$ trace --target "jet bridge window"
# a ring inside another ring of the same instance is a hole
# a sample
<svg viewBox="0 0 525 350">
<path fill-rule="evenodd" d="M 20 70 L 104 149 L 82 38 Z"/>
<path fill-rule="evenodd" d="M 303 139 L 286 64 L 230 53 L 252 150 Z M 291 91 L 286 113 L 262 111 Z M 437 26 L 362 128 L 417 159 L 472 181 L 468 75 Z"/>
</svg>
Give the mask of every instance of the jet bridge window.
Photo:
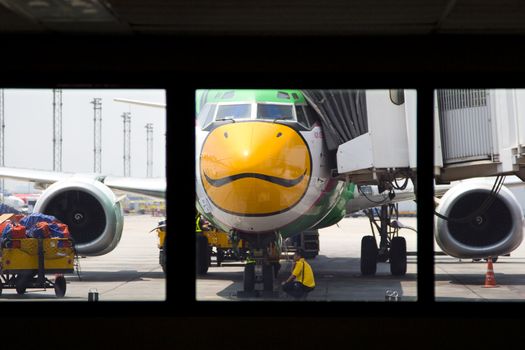
<svg viewBox="0 0 525 350">
<path fill-rule="evenodd" d="M 251 104 L 229 104 L 227 105 L 219 105 L 217 113 L 216 120 L 235 119 L 250 119 L 251 115 Z"/>
<path fill-rule="evenodd" d="M 293 113 L 293 105 L 271 104 L 258 104 L 257 109 L 257 119 L 285 120 L 296 120 Z"/>
</svg>

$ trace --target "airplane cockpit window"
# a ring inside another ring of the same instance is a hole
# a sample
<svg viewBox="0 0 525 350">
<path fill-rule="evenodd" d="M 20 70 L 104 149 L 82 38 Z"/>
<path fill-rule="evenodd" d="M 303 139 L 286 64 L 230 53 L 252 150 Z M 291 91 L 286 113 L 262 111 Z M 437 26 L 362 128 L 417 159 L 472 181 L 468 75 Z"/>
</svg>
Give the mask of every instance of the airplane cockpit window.
<svg viewBox="0 0 525 350">
<path fill-rule="evenodd" d="M 233 91 L 228 91 L 226 92 L 222 95 L 223 100 L 224 99 L 226 99 L 233 98 L 235 96 L 235 92 Z"/>
<path fill-rule="evenodd" d="M 213 116 L 214 116 L 217 105 L 213 103 L 214 104 L 206 103 L 202 108 L 197 118 L 198 122 L 202 129 L 203 128 L 204 128 L 213 121 Z"/>
<path fill-rule="evenodd" d="M 219 105 L 217 113 L 215 120 L 238 119 L 250 119 L 251 115 L 251 104 L 230 104 L 226 105 Z"/>
<path fill-rule="evenodd" d="M 404 95 L 404 90 L 402 89 L 391 89 L 390 92 L 390 98 L 393 104 L 400 105 L 404 104 L 405 100 Z"/>
<path fill-rule="evenodd" d="M 307 105 L 296 105 L 296 109 L 297 121 L 301 124 L 308 128 L 311 128 L 315 122 L 315 112 L 311 106 Z"/>
<path fill-rule="evenodd" d="M 296 120 L 293 113 L 293 105 L 273 104 L 258 104 L 257 111 L 257 119 L 285 120 L 292 120 L 292 121 Z"/>
<path fill-rule="evenodd" d="M 290 99 L 290 95 L 286 92 L 280 91 L 277 93 L 277 97 L 281 99 Z"/>
</svg>

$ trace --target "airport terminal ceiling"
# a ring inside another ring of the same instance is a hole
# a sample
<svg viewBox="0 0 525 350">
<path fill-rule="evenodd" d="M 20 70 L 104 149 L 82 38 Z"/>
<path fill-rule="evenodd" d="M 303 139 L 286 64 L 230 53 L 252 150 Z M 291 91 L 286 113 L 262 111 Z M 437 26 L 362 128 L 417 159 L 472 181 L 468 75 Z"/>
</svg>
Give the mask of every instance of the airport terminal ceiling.
<svg viewBox="0 0 525 350">
<path fill-rule="evenodd" d="M 210 34 L 215 35 L 306 35 L 310 34 L 333 35 L 408 35 L 459 34 L 523 34 L 525 30 L 523 18 L 523 4 L 516 0 L 497 2 L 486 0 L 477 1 L 459 0 L 434 0 L 422 2 L 407 0 L 393 2 L 352 0 L 344 2 L 333 0 L 320 2 L 315 0 L 278 2 L 274 1 L 233 1 L 218 3 L 204 1 L 188 2 L 184 1 L 104 0 L 71 1 L 59 0 L 32 1 L 28 0 L 1 0 L 0 5 L 0 33 L 100 33 L 150 35 Z"/>
</svg>

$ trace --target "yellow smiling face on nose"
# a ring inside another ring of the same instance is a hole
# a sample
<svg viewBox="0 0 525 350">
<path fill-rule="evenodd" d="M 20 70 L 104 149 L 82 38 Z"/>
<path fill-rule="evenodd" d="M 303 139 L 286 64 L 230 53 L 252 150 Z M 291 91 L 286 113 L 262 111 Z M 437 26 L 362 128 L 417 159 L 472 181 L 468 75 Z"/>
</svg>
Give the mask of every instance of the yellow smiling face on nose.
<svg viewBox="0 0 525 350">
<path fill-rule="evenodd" d="M 211 131 L 204 143 L 200 158 L 200 174 L 204 188 L 210 200 L 222 210 L 236 215 L 253 216 L 276 214 L 288 210 L 298 203 L 307 190 L 311 175 L 311 159 L 307 144 L 299 133 L 290 127 L 282 124 L 262 122 L 242 122 L 223 125 Z"/>
</svg>

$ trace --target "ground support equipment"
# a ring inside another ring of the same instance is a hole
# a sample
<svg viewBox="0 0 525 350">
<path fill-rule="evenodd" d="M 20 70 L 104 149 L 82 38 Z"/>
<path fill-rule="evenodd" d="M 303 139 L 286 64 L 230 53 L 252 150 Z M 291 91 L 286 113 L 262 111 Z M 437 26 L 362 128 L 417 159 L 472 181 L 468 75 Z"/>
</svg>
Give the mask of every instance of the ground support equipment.
<svg viewBox="0 0 525 350">
<path fill-rule="evenodd" d="M 16 289 L 16 292 L 20 295 L 24 294 L 27 288 L 53 288 L 57 297 L 62 298 L 66 292 L 66 281 L 63 275 L 74 272 L 74 262 L 75 254 L 73 245 L 71 240 L 67 238 L 44 238 L 40 239 L 32 238 L 27 238 L 23 239 L 13 239 L 9 241 L 9 245 L 2 243 L 0 263 L 0 295 L 3 289 Z M 45 276 L 49 274 L 55 274 L 55 279 L 52 281 Z"/>
</svg>

